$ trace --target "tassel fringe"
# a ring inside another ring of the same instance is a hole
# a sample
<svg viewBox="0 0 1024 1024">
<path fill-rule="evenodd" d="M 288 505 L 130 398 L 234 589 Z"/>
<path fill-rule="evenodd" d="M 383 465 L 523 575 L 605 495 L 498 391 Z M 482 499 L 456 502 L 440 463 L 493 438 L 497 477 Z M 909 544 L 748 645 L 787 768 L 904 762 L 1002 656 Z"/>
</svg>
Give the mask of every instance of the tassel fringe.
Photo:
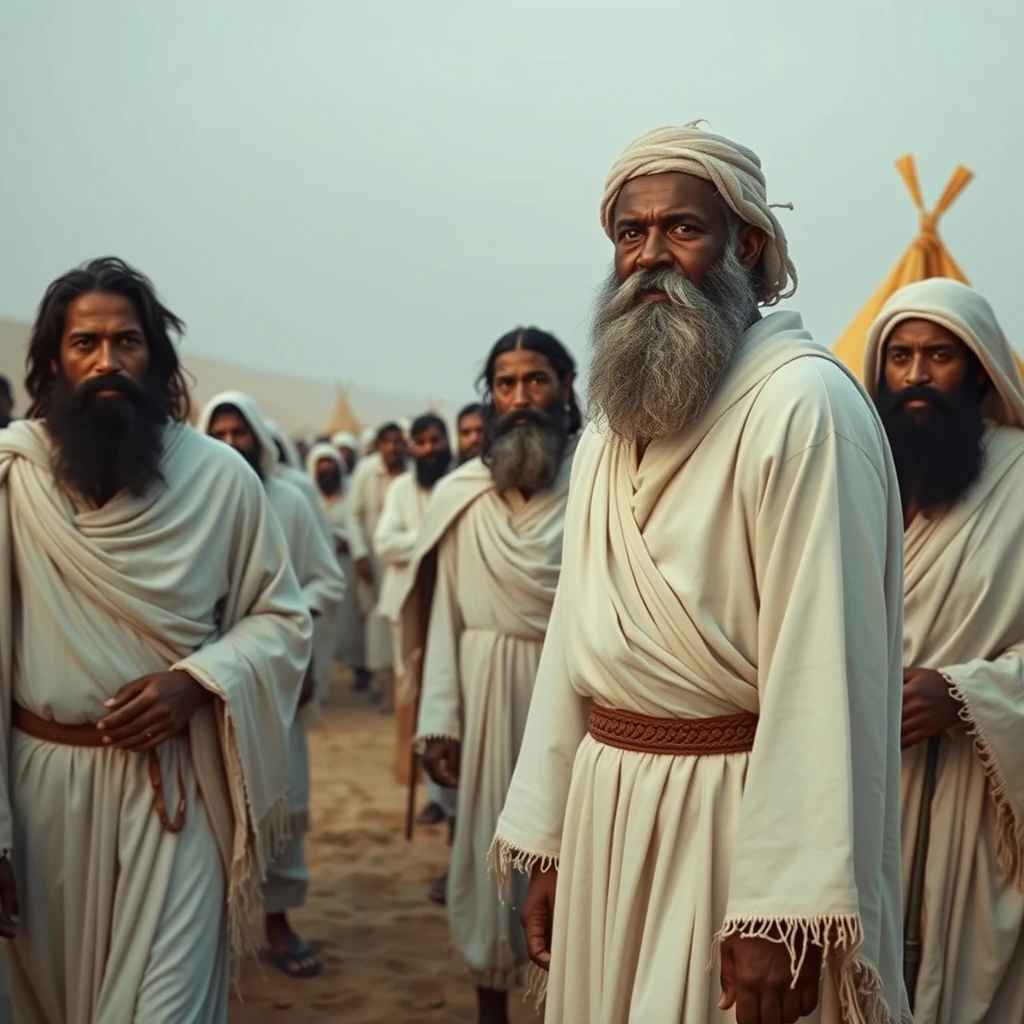
<svg viewBox="0 0 1024 1024">
<path fill-rule="evenodd" d="M 987 778 L 996 815 L 996 849 L 997 865 L 1007 878 L 1011 879 L 1019 890 L 1024 891 L 1024 824 L 1015 811 L 1009 793 L 1009 788 L 1001 766 L 992 751 L 961 687 L 947 673 L 941 673 L 948 684 L 950 695 L 960 704 L 959 715 L 967 727 L 967 733 L 972 739 L 975 751 Z"/>
<path fill-rule="evenodd" d="M 495 878 L 502 904 L 510 894 L 513 871 L 529 877 L 537 866 L 544 872 L 558 869 L 559 857 L 555 855 L 527 849 L 518 846 L 500 835 L 496 835 L 488 851 L 486 860 L 489 877 Z"/>
<path fill-rule="evenodd" d="M 794 983 L 803 966 L 808 945 L 820 947 L 823 951 L 823 960 L 832 973 L 837 990 L 844 1024 L 910 1024 L 912 1019 L 907 1004 L 902 1005 L 898 1015 L 894 1015 L 885 1000 L 881 979 L 875 967 L 856 956 L 863 942 L 863 931 L 860 919 L 855 915 L 835 915 L 806 918 L 727 919 L 713 941 L 709 971 L 717 961 L 722 942 L 731 936 L 762 939 L 784 945 L 790 957 L 791 971 Z"/>
<path fill-rule="evenodd" d="M 421 756 L 425 753 L 426 747 L 429 742 L 436 740 L 447 740 L 452 742 L 461 743 L 460 738 L 454 735 L 435 733 L 431 733 L 415 737 L 412 746 L 412 750 L 416 755 Z"/>
</svg>

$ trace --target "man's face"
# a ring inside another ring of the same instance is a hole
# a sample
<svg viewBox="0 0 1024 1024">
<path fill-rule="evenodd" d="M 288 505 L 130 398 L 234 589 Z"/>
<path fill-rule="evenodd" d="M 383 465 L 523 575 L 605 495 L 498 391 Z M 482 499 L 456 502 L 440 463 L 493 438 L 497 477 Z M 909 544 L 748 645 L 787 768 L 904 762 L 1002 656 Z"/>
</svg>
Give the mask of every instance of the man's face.
<svg viewBox="0 0 1024 1024">
<path fill-rule="evenodd" d="M 216 414 L 211 421 L 208 432 L 210 436 L 230 446 L 242 454 L 251 465 L 256 466 L 260 457 L 259 444 L 255 434 L 246 420 L 237 411 L 225 410 Z"/>
<path fill-rule="evenodd" d="M 413 435 L 410 451 L 416 464 L 416 473 L 419 484 L 428 489 L 432 488 L 449 469 L 451 460 L 450 446 L 446 433 L 434 424 Z"/>
<path fill-rule="evenodd" d="M 407 446 L 403 435 L 400 430 L 395 429 L 386 431 L 378 440 L 377 449 L 386 468 L 391 473 L 399 472 L 404 468 L 407 452 Z"/>
<path fill-rule="evenodd" d="M 356 451 L 349 447 L 340 447 L 339 452 L 346 465 L 348 472 L 351 473 L 355 465 L 356 459 Z"/>
<path fill-rule="evenodd" d="M 337 462 L 329 458 L 322 458 L 317 460 L 315 468 L 317 485 L 323 495 L 332 496 L 338 493 L 341 489 L 342 477 L 341 469 Z"/>
<path fill-rule="evenodd" d="M 679 271 L 698 287 L 703 287 L 708 270 L 721 260 L 731 240 L 726 209 L 713 184 L 691 175 L 673 172 L 634 178 L 625 184 L 619 194 L 613 212 L 612 228 L 615 247 L 615 270 L 620 283 L 637 272 L 667 269 Z M 737 241 L 739 261 L 748 271 L 756 266 L 766 241 L 762 231 L 745 224 Z M 646 297 L 648 301 L 660 301 L 666 296 L 653 290 Z"/>
<path fill-rule="evenodd" d="M 137 312 L 130 300 L 120 295 L 89 291 L 68 303 L 60 346 L 60 368 L 69 384 L 75 389 L 89 378 L 123 374 L 142 386 L 149 366 L 149 349 Z M 97 398 L 116 397 L 116 392 L 100 391 Z"/>
<path fill-rule="evenodd" d="M 499 418 L 518 410 L 533 410 L 541 412 L 548 412 L 568 403 L 572 387 L 571 376 L 562 382 L 546 357 L 539 353 L 523 349 L 516 349 L 497 356 L 491 391 L 495 412 Z"/>
<path fill-rule="evenodd" d="M 482 415 L 475 413 L 465 414 L 459 421 L 458 428 L 458 444 L 460 461 L 467 461 L 480 455 L 483 449 L 484 433 L 484 421 Z"/>
<path fill-rule="evenodd" d="M 895 395 L 907 388 L 934 388 L 947 394 L 954 394 L 963 388 L 970 363 L 969 351 L 962 341 L 941 325 L 925 319 L 911 319 L 899 323 L 890 334 L 886 345 L 883 374 L 887 390 Z M 926 403 L 922 398 L 905 403 L 908 410 L 925 408 Z M 977 383 L 982 384 L 984 375 L 978 378 Z"/>
<path fill-rule="evenodd" d="M 439 453 L 449 453 L 449 443 L 445 434 L 436 426 L 431 426 L 413 436 L 410 451 L 413 458 L 418 461 L 424 458 L 429 458 Z"/>
</svg>

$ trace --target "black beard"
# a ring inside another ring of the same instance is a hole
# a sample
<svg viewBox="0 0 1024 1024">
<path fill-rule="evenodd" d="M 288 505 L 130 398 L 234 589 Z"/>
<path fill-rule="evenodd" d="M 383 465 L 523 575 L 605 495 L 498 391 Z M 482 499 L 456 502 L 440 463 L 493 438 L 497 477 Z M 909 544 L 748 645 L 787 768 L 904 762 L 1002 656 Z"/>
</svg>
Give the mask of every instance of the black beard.
<svg viewBox="0 0 1024 1024">
<path fill-rule="evenodd" d="M 451 462 L 451 451 L 447 449 L 439 452 L 433 452 L 415 459 L 415 473 L 417 482 L 422 489 L 431 490 L 442 477 L 448 472 Z"/>
<path fill-rule="evenodd" d="M 482 461 L 490 469 L 499 492 L 517 489 L 526 494 L 534 494 L 550 488 L 557 476 L 568 444 L 567 419 L 562 402 L 556 402 L 545 411 L 534 409 L 517 409 L 500 417 L 492 411 L 486 418 Z"/>
<path fill-rule="evenodd" d="M 264 475 L 261 463 L 262 450 L 258 444 L 251 450 L 235 449 L 245 460 L 262 480 L 264 480 Z"/>
<path fill-rule="evenodd" d="M 933 387 L 909 387 L 893 393 L 882 383 L 877 403 L 893 454 L 904 512 L 911 506 L 928 518 L 944 513 L 954 506 L 978 479 L 984 466 L 983 438 L 985 430 L 979 394 L 969 385 L 955 392 L 945 392 Z M 905 403 L 921 399 L 929 404 L 925 408 L 907 409 Z"/>
<path fill-rule="evenodd" d="M 53 443 L 51 462 L 56 479 L 60 485 L 100 507 L 123 490 L 140 497 L 155 481 L 161 480 L 160 463 L 163 452 L 163 428 L 167 418 L 159 405 L 143 386 L 131 378 L 119 374 L 87 379 L 75 388 L 61 375 L 54 388 L 45 417 L 45 424 Z M 100 391 L 115 391 L 117 396 L 97 397 Z"/>
<path fill-rule="evenodd" d="M 342 476 L 340 468 L 334 467 L 333 468 L 319 471 L 316 475 L 317 486 L 322 494 L 327 497 L 331 497 L 339 493 L 341 489 Z"/>
</svg>

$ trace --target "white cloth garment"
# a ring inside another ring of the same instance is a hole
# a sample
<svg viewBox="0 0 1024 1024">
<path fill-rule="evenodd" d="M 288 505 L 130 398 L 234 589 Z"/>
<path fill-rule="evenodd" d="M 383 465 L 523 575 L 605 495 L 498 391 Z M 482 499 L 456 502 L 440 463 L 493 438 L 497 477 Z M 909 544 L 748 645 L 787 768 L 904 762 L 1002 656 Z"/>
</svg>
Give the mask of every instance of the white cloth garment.
<svg viewBox="0 0 1024 1024">
<path fill-rule="evenodd" d="M 1024 741 L 1024 579 L 1018 556 L 1024 545 L 1024 386 L 1011 349 L 988 303 L 974 290 L 953 280 L 933 279 L 901 289 L 887 303 L 869 334 L 865 355 L 865 380 L 876 395 L 888 338 L 898 323 L 917 317 L 946 327 L 977 355 L 991 382 L 985 403 L 988 419 L 982 475 L 952 510 L 929 520 L 918 514 L 906 528 L 904 666 L 938 669 L 962 704 L 963 724 L 942 734 L 931 814 L 922 917 L 922 952 L 913 1018 L 921 1024 L 995 1024 L 1024 1020 Z M 927 743 L 903 751 L 902 798 L 904 900 L 909 893 L 922 806 Z"/>
<path fill-rule="evenodd" d="M 311 648 L 311 628 L 280 529 L 256 476 L 236 455 L 182 424 L 166 427 L 160 482 L 138 498 L 122 492 L 98 510 L 78 505 L 56 484 L 50 465 L 49 439 L 41 423 L 31 420 L 0 434 L 0 798 L 0 848 L 10 848 L 23 910 L 18 939 L 4 948 L 16 1019 L 25 1024 L 114 1024 L 128 1020 L 220 1024 L 226 1017 L 229 952 L 252 948 L 249 920 L 270 853 L 284 836 L 287 822 L 287 732 Z M 147 755 L 110 749 L 60 746 L 10 730 L 11 702 L 68 726 L 93 722 L 105 715 L 105 702 L 133 679 L 178 668 L 188 672 L 215 696 L 191 718 L 187 735 L 159 747 L 165 801 L 173 813 L 182 785 L 186 821 L 181 833 L 165 833 L 154 811 Z"/>
<path fill-rule="evenodd" d="M 519 752 L 535 676 L 559 572 L 564 513 L 571 462 L 570 451 L 555 486 L 527 501 L 517 492 L 499 496 L 488 469 L 478 459 L 457 469 L 435 487 L 410 568 L 401 619 L 402 659 L 407 668 L 407 699 L 422 688 L 416 734 L 419 745 L 434 737 L 460 740 L 461 753 L 456 826 L 449 862 L 447 908 L 453 941 L 481 987 L 504 990 L 516 984 L 525 963 L 525 942 L 515 909 L 502 905 L 487 872 L 485 857 Z"/>
<path fill-rule="evenodd" d="M 518 763 L 492 848 L 492 866 L 505 880 L 540 863 L 558 867 L 546 1023 L 735 1024 L 734 1011 L 720 1011 L 719 970 L 708 970 L 718 940 L 736 934 L 776 938 L 794 952 L 802 937 L 827 945 L 821 1002 L 807 1024 L 892 1024 L 905 1009 L 901 972 L 899 829 L 899 733 L 901 688 L 902 528 L 897 484 L 880 422 L 859 386 L 824 348 L 812 342 L 795 313 L 774 313 L 753 326 L 705 414 L 678 434 L 638 452 L 589 428 L 576 455 L 566 520 L 562 573 Z M 596 741 L 587 732 L 589 702 L 642 715 L 686 720 L 756 712 L 759 722 L 752 753 L 685 757 L 620 750 Z"/>
</svg>

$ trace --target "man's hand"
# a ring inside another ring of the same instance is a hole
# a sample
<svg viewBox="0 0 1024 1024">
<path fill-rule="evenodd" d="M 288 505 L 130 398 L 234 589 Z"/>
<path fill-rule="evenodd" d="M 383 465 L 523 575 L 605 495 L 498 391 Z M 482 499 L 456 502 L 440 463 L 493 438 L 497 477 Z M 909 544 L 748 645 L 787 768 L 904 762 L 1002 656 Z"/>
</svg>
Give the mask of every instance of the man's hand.
<svg viewBox="0 0 1024 1024">
<path fill-rule="evenodd" d="M 904 671 L 902 726 L 901 744 L 904 749 L 914 746 L 957 725 L 961 721 L 960 712 L 963 705 L 951 694 L 949 682 L 937 671 L 923 668 L 911 668 Z"/>
<path fill-rule="evenodd" d="M 365 556 L 355 561 L 355 568 L 357 576 L 361 581 L 369 586 L 373 586 L 375 582 L 372 564 L 370 558 Z"/>
<path fill-rule="evenodd" d="M 15 876 L 8 857 L 0 858 L 0 937 L 8 939 L 15 938 L 20 910 L 17 896 Z"/>
<path fill-rule="evenodd" d="M 551 943 L 555 897 L 558 877 L 557 869 L 551 868 L 542 872 L 538 864 L 532 872 L 520 919 L 524 929 L 527 951 L 532 962 L 545 971 L 549 970 L 551 958 Z"/>
<path fill-rule="evenodd" d="M 194 713 L 212 698 L 212 694 L 184 670 L 148 675 L 126 685 L 106 705 L 111 712 L 97 723 L 97 728 L 103 734 L 105 743 L 116 748 L 137 751 L 149 751 L 182 732 Z"/>
<path fill-rule="evenodd" d="M 422 758 L 425 767 L 432 780 L 443 788 L 457 789 L 459 782 L 460 742 L 452 739 L 430 739 L 426 744 Z"/>
<path fill-rule="evenodd" d="M 765 939 L 747 938 L 733 935 L 723 941 L 721 948 L 721 999 L 718 1007 L 724 1011 L 735 1007 L 737 1024 L 794 1024 L 801 1018 L 813 1013 L 818 1004 L 822 963 L 822 950 L 820 946 L 808 945 L 802 968 L 794 986 L 792 977 L 790 955 L 785 945 Z"/>
<path fill-rule="evenodd" d="M 306 672 L 300 692 L 298 704 L 300 708 L 307 704 L 312 698 L 315 691 L 314 668 L 312 660 Z"/>
</svg>

